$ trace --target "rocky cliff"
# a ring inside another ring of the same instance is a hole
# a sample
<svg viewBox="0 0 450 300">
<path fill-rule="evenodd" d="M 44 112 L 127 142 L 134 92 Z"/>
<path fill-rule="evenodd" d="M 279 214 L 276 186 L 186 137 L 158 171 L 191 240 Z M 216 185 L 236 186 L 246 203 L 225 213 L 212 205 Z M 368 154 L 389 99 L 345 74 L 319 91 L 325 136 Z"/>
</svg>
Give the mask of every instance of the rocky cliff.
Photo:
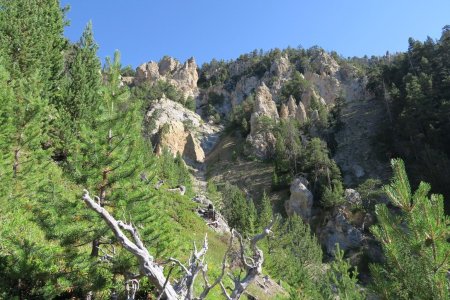
<svg viewBox="0 0 450 300">
<path fill-rule="evenodd" d="M 147 132 L 151 137 L 157 153 L 161 153 L 165 147 L 175 155 L 179 153 L 185 158 L 197 162 L 202 162 L 205 158 L 205 153 L 210 151 L 218 139 L 221 127 L 204 122 L 199 115 L 180 104 L 164 97 L 153 102 L 146 114 Z"/>
<path fill-rule="evenodd" d="M 135 77 L 128 77 L 123 80 L 125 84 L 131 84 L 138 85 L 147 84 L 151 85 L 160 80 L 165 81 L 171 84 L 181 91 L 185 97 L 191 97 L 195 98 L 198 96 L 199 92 L 197 85 L 198 78 L 197 65 L 194 58 L 191 58 L 182 64 L 174 58 L 166 56 L 164 57 L 158 62 L 151 61 L 143 64 L 136 68 L 136 73 Z"/>
</svg>

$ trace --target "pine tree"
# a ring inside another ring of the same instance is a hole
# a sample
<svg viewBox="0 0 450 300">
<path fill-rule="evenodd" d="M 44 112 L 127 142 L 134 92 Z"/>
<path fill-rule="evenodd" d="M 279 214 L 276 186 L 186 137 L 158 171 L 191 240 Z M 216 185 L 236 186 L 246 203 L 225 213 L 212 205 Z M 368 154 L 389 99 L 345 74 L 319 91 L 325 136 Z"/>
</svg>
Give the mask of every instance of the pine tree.
<svg viewBox="0 0 450 300">
<path fill-rule="evenodd" d="M 131 201 L 136 197 L 147 198 L 141 189 L 133 189 L 132 186 L 138 184 L 141 172 L 145 171 L 146 163 L 149 153 L 147 146 L 141 136 L 141 131 L 142 120 L 139 116 L 139 107 L 131 106 L 129 102 L 129 92 L 127 88 L 120 86 L 120 55 L 116 53 L 113 61 L 107 60 L 104 72 L 105 84 L 102 94 L 102 104 L 99 108 L 94 124 L 89 128 L 85 123 L 80 133 L 80 146 L 69 161 L 75 171 L 76 181 L 97 194 L 102 205 L 113 206 L 117 209 L 124 206 L 123 199 Z M 93 257 L 98 256 L 98 241 L 94 240 L 92 251 Z"/>
<path fill-rule="evenodd" d="M 7 68 L 10 73 L 12 78 L 26 78 L 33 77 L 37 70 L 40 74 L 43 85 L 40 95 L 44 98 L 48 99 L 51 103 L 55 103 L 61 99 L 61 83 L 63 68 L 63 52 L 67 46 L 67 42 L 63 35 L 64 26 L 65 26 L 64 16 L 65 10 L 61 8 L 58 0 L 18 0 L 14 1 L 4 0 L 0 0 L 0 48 L 3 53 L 10 58 Z"/>
<path fill-rule="evenodd" d="M 66 69 L 68 79 L 67 94 L 65 98 L 60 104 L 63 110 L 67 112 L 71 120 L 75 123 L 86 122 L 90 123 L 96 115 L 101 105 L 100 89 L 101 87 L 101 64 L 97 56 L 98 45 L 95 42 L 92 30 L 92 24 L 90 21 L 86 27 L 79 42 L 72 46 L 72 54 L 68 58 Z"/>
<path fill-rule="evenodd" d="M 449 260 L 450 246 L 448 242 L 448 228 L 450 221 L 444 212 L 443 197 L 435 194 L 428 196 L 431 186 L 422 182 L 416 191 L 412 193 L 403 162 L 397 158 L 391 161 L 394 174 L 393 179 L 390 185 L 383 187 L 392 203 L 398 208 L 399 212 L 394 214 L 384 204 L 376 205 L 376 213 L 379 223 L 370 229 L 383 246 L 386 262 L 382 265 L 372 265 L 371 269 L 374 280 L 373 289 L 385 299 L 448 299 L 450 284 L 447 273 L 450 266 Z"/>
<path fill-rule="evenodd" d="M 311 234 L 309 226 L 303 222 L 299 216 L 293 215 L 279 224 L 274 229 L 273 237 L 271 240 L 271 252 L 267 259 L 267 267 L 273 275 L 281 279 L 286 282 L 295 289 L 295 294 L 300 294 L 310 298 L 319 293 L 317 285 L 322 279 L 321 271 L 322 265 L 322 251 L 316 237 Z"/>
<path fill-rule="evenodd" d="M 54 103 L 58 113 L 58 117 L 53 124 L 51 134 L 55 160 L 62 161 L 66 161 L 68 155 L 70 155 L 72 144 L 78 142 L 79 134 L 82 126 L 91 127 L 102 106 L 101 87 L 102 82 L 101 71 L 101 64 L 97 56 L 98 47 L 94 40 L 92 30 L 92 24 L 89 22 L 85 29 L 79 42 L 71 46 L 66 53 L 65 74 L 63 92 L 64 96 L 58 102 Z"/>
<path fill-rule="evenodd" d="M 344 259 L 344 251 L 340 250 L 339 244 L 336 244 L 335 259 L 330 265 L 330 269 L 327 271 L 325 283 L 322 288 L 321 293 L 324 299 L 334 299 L 336 298 L 346 300 L 361 300 L 365 299 L 365 292 L 357 286 L 357 281 L 358 272 L 356 268 L 352 271 L 349 271 L 351 267 L 350 263 Z"/>
<path fill-rule="evenodd" d="M 0 66 L 0 120 L 2 125 L 0 129 L 0 179 L 2 183 L 0 190 L 0 211 L 2 227 L 0 231 L 0 267 L 2 271 L 0 275 L 0 298 L 10 299 L 15 297 L 24 298 L 53 298 L 67 287 L 57 274 L 64 268 L 64 262 L 53 258 L 62 256 L 62 250 L 57 241 L 48 241 L 47 233 L 39 224 L 43 217 L 35 211 L 47 194 L 43 191 L 49 184 L 49 176 L 55 169 L 48 152 L 41 147 L 45 139 L 46 117 L 48 113 L 47 101 L 40 97 L 41 87 L 39 73 L 27 79 L 12 79 L 1 63 Z"/>
<path fill-rule="evenodd" d="M 266 192 L 264 191 L 260 204 L 258 216 L 258 228 L 261 229 L 265 228 L 270 222 L 273 218 L 273 213 L 271 200 L 270 199 Z"/>
</svg>

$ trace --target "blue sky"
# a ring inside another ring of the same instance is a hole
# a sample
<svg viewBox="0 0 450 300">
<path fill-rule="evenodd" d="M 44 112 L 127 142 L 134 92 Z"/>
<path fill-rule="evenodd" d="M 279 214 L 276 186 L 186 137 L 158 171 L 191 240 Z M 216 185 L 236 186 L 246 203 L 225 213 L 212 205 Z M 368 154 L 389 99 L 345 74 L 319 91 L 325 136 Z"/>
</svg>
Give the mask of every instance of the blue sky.
<svg viewBox="0 0 450 300">
<path fill-rule="evenodd" d="M 439 38 L 443 26 L 450 23 L 450 0 L 429 0 L 425 1 L 413 0 L 326 0 L 319 1 L 287 0 L 91 0 L 61 0 L 62 5 L 69 4 L 71 8 L 67 16 L 71 23 L 66 30 L 66 36 L 73 41 L 78 40 L 87 22 L 92 19 L 95 38 L 100 47 L 99 54 L 101 58 L 112 55 L 115 49 L 121 50 L 123 66 L 130 64 L 134 67 L 149 60 L 158 60 L 166 54 L 183 61 L 193 55 L 199 64 L 209 61 L 213 58 L 226 60 L 236 58 L 241 54 L 257 49 L 269 50 L 276 47 L 281 48 L 302 46 L 308 48 L 314 45 L 318 45 L 329 51 L 334 50 L 344 56 L 383 55 L 387 50 L 393 52 L 406 50 L 408 37 L 423 41 L 426 37 Z"/>
</svg>

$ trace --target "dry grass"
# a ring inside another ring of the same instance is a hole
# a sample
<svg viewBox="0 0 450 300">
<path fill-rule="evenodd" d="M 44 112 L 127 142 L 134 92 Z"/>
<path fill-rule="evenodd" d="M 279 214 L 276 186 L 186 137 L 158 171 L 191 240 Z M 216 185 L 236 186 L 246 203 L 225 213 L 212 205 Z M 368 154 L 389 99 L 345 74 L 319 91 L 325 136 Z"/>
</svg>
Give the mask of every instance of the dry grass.
<svg viewBox="0 0 450 300">
<path fill-rule="evenodd" d="M 249 159 L 242 154 L 245 143 L 245 138 L 235 134 L 231 133 L 224 136 L 221 140 L 207 157 L 206 161 L 207 165 L 207 177 L 208 179 L 220 184 L 228 181 L 232 184 L 236 185 L 253 198 L 256 204 L 258 204 L 263 195 L 264 191 L 269 195 L 273 202 L 278 202 L 282 201 L 288 197 L 287 191 L 271 192 L 272 179 L 272 175 L 274 171 L 274 167 L 272 163 Z"/>
</svg>

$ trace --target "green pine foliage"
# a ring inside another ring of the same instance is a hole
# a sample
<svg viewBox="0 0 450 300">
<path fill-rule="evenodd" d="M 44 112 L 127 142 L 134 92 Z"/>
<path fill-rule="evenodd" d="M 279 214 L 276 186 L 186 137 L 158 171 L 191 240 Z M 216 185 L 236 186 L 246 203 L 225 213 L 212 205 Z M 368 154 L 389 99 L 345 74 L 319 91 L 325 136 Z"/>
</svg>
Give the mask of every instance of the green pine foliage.
<svg viewBox="0 0 450 300">
<path fill-rule="evenodd" d="M 391 184 L 383 187 L 391 202 L 399 211 L 395 213 L 391 211 L 384 205 L 378 205 L 375 210 L 379 223 L 371 228 L 373 233 L 383 246 L 386 262 L 382 265 L 372 265 L 371 269 L 374 280 L 373 289 L 385 299 L 448 299 L 450 283 L 448 277 L 450 245 L 447 240 L 449 236 L 448 228 L 450 220 L 444 213 L 443 199 L 442 195 L 429 194 L 431 188 L 429 184 L 421 183 L 415 193 L 411 189 L 403 161 L 397 159 L 392 161 L 394 176 Z"/>
<path fill-rule="evenodd" d="M 265 190 L 264 192 L 259 206 L 258 213 L 258 217 L 257 221 L 258 227 L 259 230 L 264 229 L 271 221 L 274 217 L 273 214 L 272 203 L 270 197 L 266 194 Z"/>
<path fill-rule="evenodd" d="M 220 191 L 222 195 L 223 207 L 222 212 L 228 223 L 230 227 L 234 228 L 243 234 L 250 235 L 254 234 L 257 223 L 256 221 L 257 217 L 257 212 L 254 204 L 251 198 L 247 199 L 246 195 L 236 186 L 226 182 Z"/>
<path fill-rule="evenodd" d="M 91 124 L 96 116 L 102 103 L 101 99 L 100 90 L 102 82 L 101 69 L 101 64 L 97 54 L 98 46 L 94 39 L 92 29 L 92 23 L 88 23 L 78 43 L 74 44 L 68 52 L 66 60 L 66 76 L 68 83 L 66 89 L 67 89 L 65 98 L 57 106 L 59 111 L 67 112 L 71 120 L 83 121 Z"/>
<path fill-rule="evenodd" d="M 306 297 L 311 297 L 315 294 L 318 295 L 318 289 L 313 286 L 319 283 L 323 273 L 322 266 L 322 251 L 316 237 L 311 234 L 309 226 L 303 222 L 299 216 L 294 215 L 279 223 L 274 229 L 274 234 L 267 243 L 268 252 L 269 254 L 266 261 L 266 267 L 273 276 L 282 280 L 287 283 L 295 290 L 294 294 Z"/>
<path fill-rule="evenodd" d="M 321 290 L 321 293 L 324 299 L 333 299 L 358 300 L 366 299 L 365 291 L 357 286 L 358 279 L 357 281 L 358 272 L 356 268 L 353 271 L 349 262 L 344 257 L 344 251 L 340 250 L 339 245 L 336 243 L 335 260 L 330 264 L 330 268 L 325 275 L 326 280 Z"/>
<path fill-rule="evenodd" d="M 57 0 L 0 0 L 0 299 L 83 299 L 91 291 L 95 299 L 108 299 L 114 291 L 125 298 L 124 284 L 127 274 L 139 272 L 136 259 L 119 246 L 114 236 L 98 215 L 86 208 L 80 197 L 82 189 L 87 188 L 112 215 L 137 227 L 145 244 L 160 264 L 170 256 L 186 260 L 193 240 L 199 241 L 207 230 L 205 222 L 194 213 L 198 206 L 191 199 L 194 195 L 191 175 L 182 158 L 164 150 L 160 156 L 153 155 L 150 141 L 144 135 L 143 112 L 151 101 L 165 96 L 195 110 L 195 99 L 185 97 L 173 86 L 166 82 L 131 90 L 120 83 L 121 75 L 134 75 L 131 69 L 121 67 L 118 53 L 101 68 L 91 24 L 87 26 L 79 42 L 71 46 L 63 36 L 65 10 Z M 444 213 L 443 196 L 430 194 L 431 186 L 422 182 L 412 193 L 402 160 L 393 160 L 394 177 L 392 183 L 384 188 L 384 194 L 379 191 L 380 182 L 368 180 L 358 188 L 370 206 L 386 193 L 394 207 L 376 206 L 377 224 L 370 229 L 383 247 L 385 262 L 371 266 L 372 291 L 384 299 L 449 299 L 449 219 Z M 407 55 L 399 54 L 390 62 L 379 62 L 370 71 L 370 85 L 379 96 L 390 93 L 386 104 L 392 106 L 393 132 L 399 136 L 395 144 L 411 163 L 417 176 L 417 165 L 425 164 L 425 173 L 439 189 L 446 189 L 448 158 L 448 108 L 449 90 L 448 67 L 450 30 L 446 26 L 440 40 L 422 43 L 411 40 Z M 352 268 L 337 244 L 335 261 L 323 264 L 321 247 L 308 225 L 295 215 L 277 222 L 272 234 L 261 243 L 266 261 L 263 270 L 289 287 L 291 299 L 363 299 L 366 295 L 357 282 L 358 271 Z M 343 202 L 343 186 L 339 170 L 322 139 L 302 136 L 304 127 L 293 121 L 273 122 L 263 117 L 260 121 L 265 130 L 273 131 L 277 138 L 274 178 L 277 187 L 285 187 L 293 177 L 301 174 L 308 177 L 318 205 L 327 210 Z M 228 183 L 221 186 L 208 182 L 207 194 L 232 226 L 248 237 L 260 231 L 273 219 L 272 201 L 266 192 L 257 204 L 237 187 Z M 260 78 L 268 74 L 273 60 L 287 53 L 298 71 L 314 71 L 309 60 L 311 53 L 302 49 L 273 50 L 266 53 L 255 51 L 238 59 L 250 66 L 232 79 L 229 74 L 228 63 L 214 61 L 201 72 L 199 86 L 220 84 L 230 91 L 240 77 L 252 74 Z M 219 275 L 227 237 L 211 233 L 208 263 L 212 277 Z M 241 105 L 235 107 L 229 119 L 231 127 L 238 127 L 247 135 L 254 99 L 250 94 Z M 298 98 L 308 85 L 296 70 L 280 92 L 282 97 L 293 95 Z M 339 120 L 335 118 L 328 123 L 328 111 L 318 102 L 310 105 L 319 112 L 319 125 L 336 127 Z M 151 283 L 141 280 L 142 298 L 156 297 Z M 224 98 L 215 94 L 209 109 L 218 123 L 221 117 L 215 108 Z M 180 186 L 187 188 L 184 195 L 168 190 Z M 215 300 L 221 291 L 217 289 L 211 293 Z M 411 146 L 409 152 L 403 151 L 403 145 Z M 174 273 L 172 279 L 177 280 L 181 274 Z"/>
<path fill-rule="evenodd" d="M 450 194 L 450 139 L 448 133 L 450 122 L 448 118 L 450 111 L 450 61 L 449 57 L 450 47 L 450 26 L 443 27 L 440 39 L 434 40 L 429 37 L 423 42 L 410 38 L 408 42 L 409 46 L 406 52 L 379 58 L 374 62 L 369 70 L 369 81 L 368 86 L 386 106 L 390 122 L 387 122 L 378 142 L 380 152 L 384 153 L 389 152 L 394 156 L 401 157 L 405 160 L 412 184 L 417 185 L 422 181 L 429 181 L 437 193 L 442 193 L 448 203 Z M 446 203 L 447 215 L 450 210 L 450 205 Z"/>
<path fill-rule="evenodd" d="M 67 42 L 63 35 L 65 23 L 64 16 L 65 10 L 61 8 L 58 0 L 40 1 L 42 0 L 19 0 L 15 1 L 3 0 L 0 3 L 0 50 L 11 59 L 6 62 L 6 66 L 12 77 L 17 78 L 26 78 L 33 77 L 38 69 L 43 86 L 40 95 L 47 99 L 52 103 L 58 101 L 61 97 L 61 84 L 63 69 L 63 52 L 67 46 Z"/>
<path fill-rule="evenodd" d="M 302 93 L 305 91 L 309 84 L 308 82 L 300 72 L 296 71 L 295 71 L 290 80 L 284 84 L 281 90 L 281 94 L 284 99 L 288 100 L 290 96 L 293 96 L 295 99 L 300 100 L 302 96 Z"/>
</svg>

